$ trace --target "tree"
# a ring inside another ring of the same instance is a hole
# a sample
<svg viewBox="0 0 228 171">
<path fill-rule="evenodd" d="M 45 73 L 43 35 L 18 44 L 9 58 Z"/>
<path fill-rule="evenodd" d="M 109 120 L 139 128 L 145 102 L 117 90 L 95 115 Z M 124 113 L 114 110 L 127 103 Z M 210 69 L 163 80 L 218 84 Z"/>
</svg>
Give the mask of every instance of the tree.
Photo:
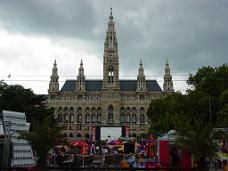
<svg viewBox="0 0 228 171">
<path fill-rule="evenodd" d="M 204 164 L 205 157 L 213 154 L 216 150 L 211 142 L 210 134 L 213 127 L 228 127 L 228 65 L 226 64 L 215 68 L 211 67 L 203 67 L 198 70 L 195 75 L 191 74 L 187 82 L 193 88 L 187 91 L 188 94 L 184 95 L 173 93 L 175 94 L 156 100 L 152 101 L 149 108 L 147 112 L 148 116 L 151 120 L 151 130 L 159 134 L 165 131 L 166 132 L 171 129 L 175 129 L 184 139 L 179 141 L 183 144 L 187 145 L 190 149 L 195 158 L 195 160 L 199 167 L 203 166 Z"/>
<path fill-rule="evenodd" d="M 31 89 L 26 89 L 19 85 L 8 85 L 4 82 L 0 82 L 0 110 L 9 110 L 21 112 L 25 112 L 27 121 L 31 123 L 30 131 L 26 133 L 22 133 L 21 137 L 29 141 L 33 147 L 36 153 L 39 158 L 38 165 L 44 166 L 46 162 L 48 150 L 54 145 L 63 143 L 65 137 L 61 135 L 61 127 L 57 126 L 57 125 L 54 119 L 54 110 L 46 108 L 46 102 L 47 98 L 43 95 L 35 95 Z"/>
<path fill-rule="evenodd" d="M 199 171 L 208 170 L 208 167 L 205 159 L 214 155 L 217 149 L 217 145 L 212 141 L 211 132 L 212 130 L 210 125 L 209 124 L 206 126 L 202 127 L 200 123 L 196 121 L 194 125 L 189 129 L 184 132 L 179 133 L 179 136 L 176 142 L 177 146 L 178 146 L 181 148 L 185 148 L 187 147 L 193 156 L 194 162 L 197 166 L 197 168 Z"/>
<path fill-rule="evenodd" d="M 48 151 L 55 145 L 59 145 L 64 143 L 65 141 L 64 137 L 61 133 L 61 127 L 57 126 L 55 123 L 55 122 L 52 117 L 46 117 L 43 122 L 39 123 L 40 122 L 33 122 L 33 130 L 29 132 L 22 133 L 21 138 L 28 140 L 32 146 L 38 157 L 38 165 L 41 166 L 41 167 L 46 165 Z"/>
<path fill-rule="evenodd" d="M 32 122 L 32 120 L 36 120 L 38 122 L 42 122 L 44 117 L 53 115 L 54 110 L 53 109 L 49 109 L 44 105 L 46 105 L 45 101 L 47 100 L 47 97 L 43 95 L 35 95 L 31 89 L 26 89 L 23 87 L 19 85 L 8 85 L 5 83 L 0 83 L 0 111 L 5 110 L 10 110 L 14 111 L 23 112 L 26 114 L 26 118 L 28 122 Z"/>
</svg>

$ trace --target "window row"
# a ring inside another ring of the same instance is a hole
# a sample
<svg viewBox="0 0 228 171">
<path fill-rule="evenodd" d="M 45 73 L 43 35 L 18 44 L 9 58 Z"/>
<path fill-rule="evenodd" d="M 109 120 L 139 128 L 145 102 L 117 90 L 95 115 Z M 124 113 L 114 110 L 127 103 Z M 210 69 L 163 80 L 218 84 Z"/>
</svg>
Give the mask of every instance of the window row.
<svg viewBox="0 0 228 171">
<path fill-rule="evenodd" d="M 120 123 L 134 123 L 138 122 L 138 119 L 136 114 L 131 114 L 133 115 L 121 113 L 120 116 Z M 146 122 L 145 121 L 145 117 L 144 114 L 140 114 L 139 118 L 139 122 L 142 123 Z"/>
<path fill-rule="evenodd" d="M 58 123 L 82 123 L 82 114 L 80 113 L 76 115 L 72 114 L 68 114 L 67 113 L 63 114 L 58 114 L 58 119 L 57 117 Z M 86 113 L 85 118 L 85 122 L 88 123 L 101 123 L 101 115 L 100 113 L 96 114 L 92 113 L 94 114 Z"/>
<path fill-rule="evenodd" d="M 84 108 L 84 111 L 82 107 L 79 107 L 75 109 L 74 107 L 59 107 L 57 110 L 57 112 L 62 114 L 65 113 L 101 113 L 102 110 L 101 107 L 88 107 Z M 144 107 L 140 107 L 137 111 L 137 108 L 135 107 L 121 107 L 120 110 L 120 112 L 125 112 L 123 111 L 130 112 L 140 112 L 140 113 L 145 111 Z M 109 105 L 108 110 L 113 110 L 113 106 L 111 105 Z"/>
</svg>

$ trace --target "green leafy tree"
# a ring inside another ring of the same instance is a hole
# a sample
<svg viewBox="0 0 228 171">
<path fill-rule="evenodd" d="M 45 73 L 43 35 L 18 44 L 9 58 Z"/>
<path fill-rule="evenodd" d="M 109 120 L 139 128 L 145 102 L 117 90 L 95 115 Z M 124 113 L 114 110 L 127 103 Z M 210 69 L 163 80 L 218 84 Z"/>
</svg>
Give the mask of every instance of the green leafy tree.
<svg viewBox="0 0 228 171">
<path fill-rule="evenodd" d="M 211 142 L 210 132 L 211 133 L 213 127 L 228 127 L 228 68 L 227 63 L 223 65 L 215 68 L 211 67 L 203 67 L 198 70 L 195 75 L 190 75 L 190 76 L 187 82 L 192 88 L 186 95 L 176 94 L 170 95 L 162 99 L 155 100 L 151 102 L 150 106 L 147 112 L 148 116 L 151 120 L 151 131 L 159 134 L 163 132 L 167 132 L 169 130 L 174 129 L 185 139 L 179 140 L 183 144 L 189 147 L 193 155 L 198 166 L 202 169 L 203 165 L 205 165 L 204 161 L 206 156 L 213 155 L 216 150 Z"/>
<path fill-rule="evenodd" d="M 52 117 L 46 117 L 43 122 L 39 123 L 37 122 L 33 122 L 33 130 L 28 132 L 23 133 L 21 136 L 21 138 L 28 140 L 32 146 L 38 158 L 38 165 L 41 166 L 41 167 L 46 165 L 48 151 L 55 145 L 58 145 L 66 143 L 65 142 L 64 136 L 61 133 L 61 127 L 57 126 L 55 123 L 55 122 Z"/>
<path fill-rule="evenodd" d="M 32 120 L 36 120 L 38 122 L 42 122 L 42 121 L 44 117 L 53 115 L 53 109 L 48 109 L 45 102 L 47 99 L 47 97 L 43 95 L 35 95 L 31 89 L 26 89 L 23 87 L 19 85 L 8 85 L 5 83 L 0 83 L 0 95 L 1 93 L 0 100 L 0 111 L 5 110 L 10 110 L 14 111 L 23 112 L 27 115 L 26 116 L 28 122 L 32 122 Z"/>
<path fill-rule="evenodd" d="M 57 126 L 54 117 L 54 109 L 48 109 L 46 106 L 47 97 L 43 95 L 35 95 L 31 89 L 26 89 L 19 85 L 8 85 L 4 82 L 0 82 L 0 110 L 9 110 L 21 112 L 25 112 L 27 121 L 31 123 L 30 131 L 26 133 L 22 133 L 21 139 L 22 138 L 26 139 L 30 142 L 38 157 L 39 158 L 38 163 L 40 166 L 44 166 L 46 162 L 48 150 L 54 145 L 63 143 L 65 141 L 64 136 L 61 135 L 61 127 Z"/>
<path fill-rule="evenodd" d="M 197 170 L 201 171 L 208 170 L 208 167 L 206 161 L 205 162 L 206 157 L 212 156 L 216 154 L 215 153 L 217 149 L 217 145 L 212 141 L 211 132 L 212 130 L 210 125 L 209 125 L 202 127 L 200 122 L 198 122 L 196 121 L 194 125 L 184 132 L 183 131 L 180 133 L 178 134 L 180 135 L 176 142 L 177 145 L 182 148 L 188 148 L 193 156 L 194 162 L 196 164 L 197 168 Z"/>
</svg>

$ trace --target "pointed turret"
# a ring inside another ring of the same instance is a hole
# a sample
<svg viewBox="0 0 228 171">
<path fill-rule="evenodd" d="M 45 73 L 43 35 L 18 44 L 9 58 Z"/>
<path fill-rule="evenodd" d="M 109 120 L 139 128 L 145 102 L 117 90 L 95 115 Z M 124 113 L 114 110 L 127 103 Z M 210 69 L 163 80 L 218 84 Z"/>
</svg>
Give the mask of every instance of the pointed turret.
<svg viewBox="0 0 228 171">
<path fill-rule="evenodd" d="M 169 63 L 167 58 L 166 63 L 165 70 L 164 79 L 163 88 L 163 92 L 174 92 L 173 85 L 172 76 L 170 70 L 170 68 Z"/>
<path fill-rule="evenodd" d="M 82 59 L 80 65 L 78 72 L 77 80 L 76 85 L 76 91 L 85 91 L 85 78 L 83 64 Z"/>
<path fill-rule="evenodd" d="M 111 88 L 115 89 L 119 89 L 119 71 L 118 52 L 118 46 L 116 32 L 115 28 L 115 24 L 113 20 L 112 9 L 111 7 L 110 12 L 110 14 L 108 23 L 108 27 L 106 31 L 106 36 L 104 44 L 104 50 L 103 69 L 103 89 Z"/>
<path fill-rule="evenodd" d="M 144 70 L 142 62 L 142 59 L 140 59 L 139 70 L 138 69 L 137 82 L 137 91 L 146 91 L 146 84 L 145 79 Z"/>
<path fill-rule="evenodd" d="M 58 78 L 59 80 L 57 65 L 56 61 L 55 59 L 54 64 L 52 70 L 52 74 L 50 78 L 51 78 L 49 85 L 49 89 L 48 92 L 51 93 L 55 93 L 59 91 L 59 85 Z"/>
</svg>

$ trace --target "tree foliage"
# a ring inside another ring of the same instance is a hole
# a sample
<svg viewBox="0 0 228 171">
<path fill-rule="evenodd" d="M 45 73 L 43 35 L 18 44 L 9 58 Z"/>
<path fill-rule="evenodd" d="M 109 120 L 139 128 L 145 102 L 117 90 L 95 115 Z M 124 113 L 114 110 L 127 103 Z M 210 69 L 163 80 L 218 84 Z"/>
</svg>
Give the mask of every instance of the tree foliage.
<svg viewBox="0 0 228 171">
<path fill-rule="evenodd" d="M 151 120 L 151 130 L 155 133 L 160 134 L 169 130 L 174 129 L 182 135 L 188 138 L 186 142 L 189 146 L 195 156 L 195 159 L 200 163 L 207 155 L 211 154 L 214 149 L 212 144 L 208 143 L 209 141 L 210 133 L 213 127 L 228 127 L 228 65 L 225 64 L 216 68 L 210 67 L 203 67 L 198 70 L 195 75 L 190 75 L 187 82 L 191 87 L 192 89 L 187 91 L 187 94 L 185 95 L 175 93 L 164 98 L 152 101 L 149 108 L 147 112 L 148 116 Z"/>
<path fill-rule="evenodd" d="M 27 115 L 26 116 L 28 122 L 32 122 L 32 120 L 36 120 L 38 122 L 42 122 L 45 117 L 53 115 L 53 109 L 49 109 L 45 107 L 45 102 L 47 99 L 47 97 L 43 95 L 35 95 L 31 89 L 26 89 L 20 85 L 7 85 L 7 84 L 3 82 L 1 83 L 0 84 L 0 111 L 5 110 L 9 110 L 14 111 L 23 112 Z"/>
<path fill-rule="evenodd" d="M 42 166 L 45 165 L 47 157 L 48 150 L 54 145 L 63 143 L 65 137 L 61 135 L 61 127 L 57 126 L 54 117 L 54 109 L 48 109 L 46 106 L 47 97 L 43 95 L 35 95 L 31 89 L 26 89 L 19 85 L 8 85 L 4 82 L 0 82 L 0 110 L 8 110 L 20 112 L 24 112 L 26 115 L 27 122 L 30 122 L 32 129 L 28 132 L 22 133 L 21 138 L 28 140 L 31 144 L 36 153 L 39 159 L 38 164 Z"/>
<path fill-rule="evenodd" d="M 21 135 L 21 138 L 28 140 L 32 145 L 34 150 L 35 151 L 38 158 L 38 165 L 41 166 L 45 166 L 47 159 L 48 156 L 47 155 L 49 150 L 55 145 L 59 145 L 64 143 L 64 137 L 61 133 L 61 127 L 57 126 L 55 123 L 55 122 L 52 117 L 46 117 L 43 122 L 39 123 L 37 122 L 33 122 L 33 130 L 29 132 L 26 132 Z"/>
</svg>

